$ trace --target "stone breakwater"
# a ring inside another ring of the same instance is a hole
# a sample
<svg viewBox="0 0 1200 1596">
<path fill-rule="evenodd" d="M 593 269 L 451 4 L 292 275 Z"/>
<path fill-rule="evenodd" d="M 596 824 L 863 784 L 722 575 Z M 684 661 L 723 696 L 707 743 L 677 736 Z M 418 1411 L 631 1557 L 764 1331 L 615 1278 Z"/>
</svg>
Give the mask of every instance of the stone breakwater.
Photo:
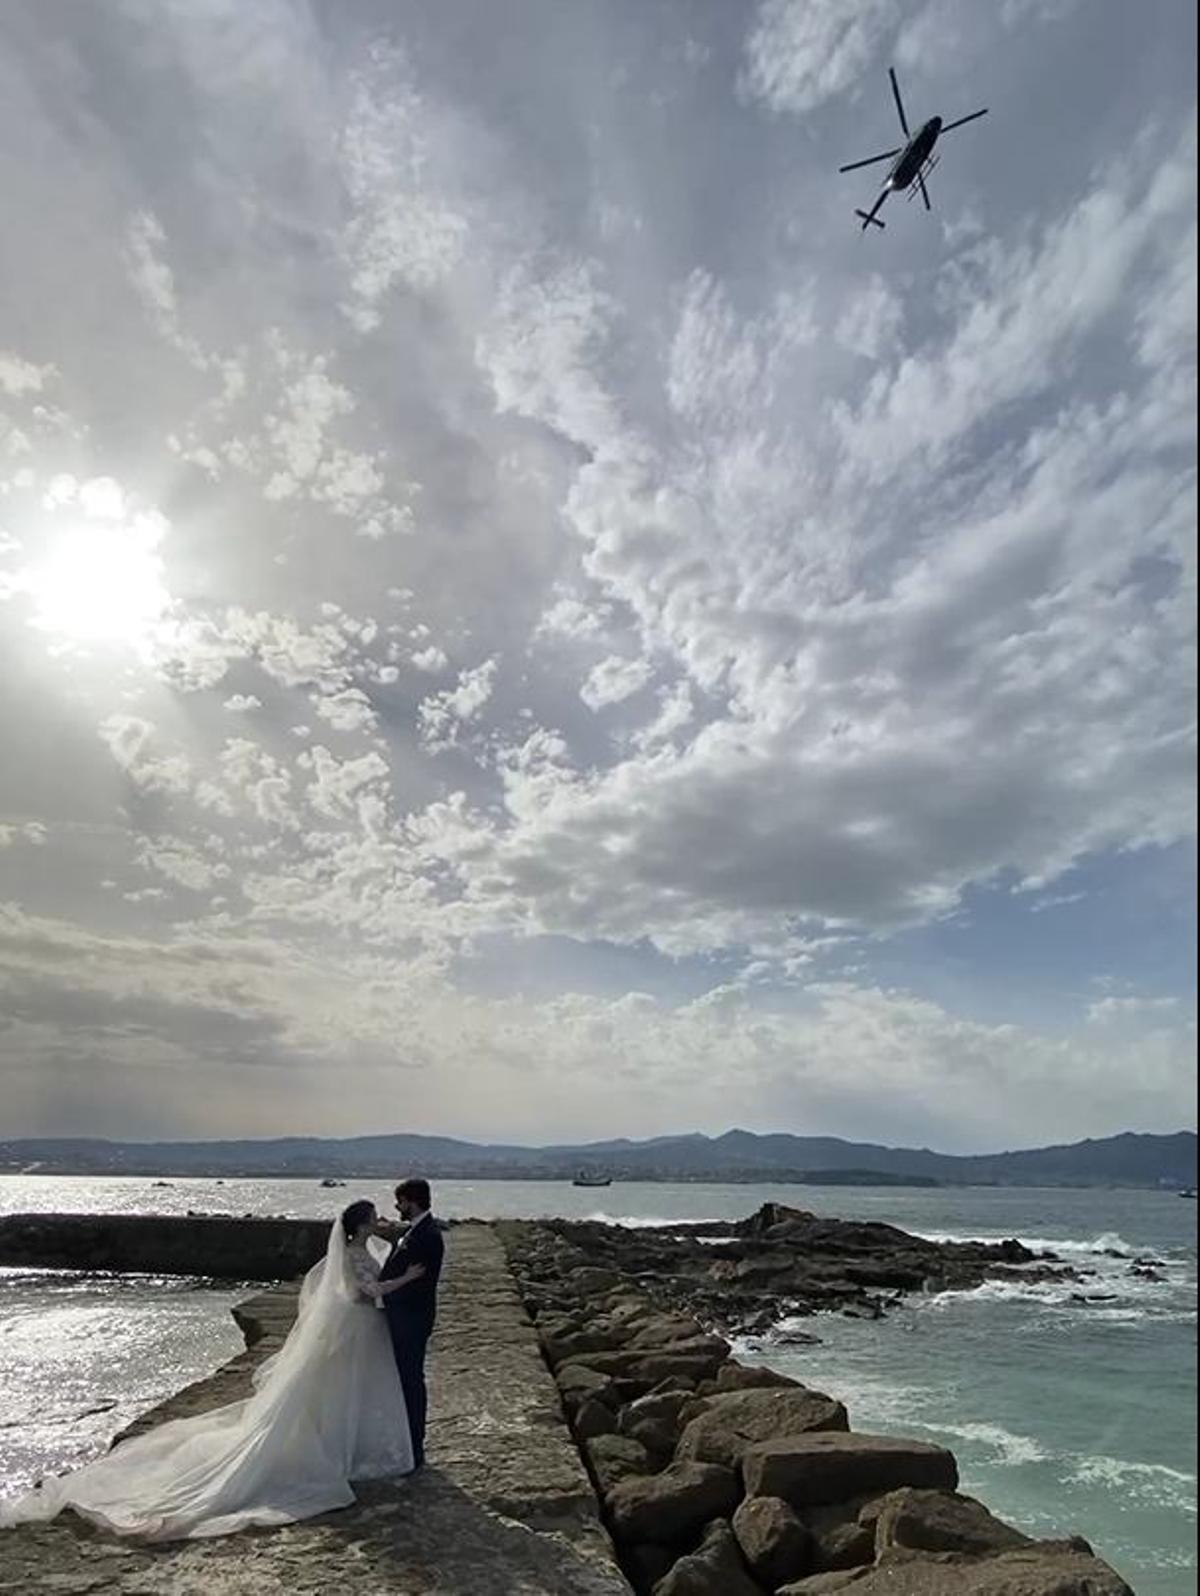
<svg viewBox="0 0 1200 1596">
<path fill-rule="evenodd" d="M 0 1594 L 11 1596 L 51 1591 L 63 1596 L 375 1596 L 630 1596 L 599 1516 L 594 1492 L 564 1420 L 559 1399 L 495 1232 L 484 1224 L 464 1223 L 450 1233 L 440 1324 L 431 1346 L 429 1466 L 414 1478 L 357 1485 L 358 1505 L 280 1529 L 251 1531 L 212 1540 L 150 1545 L 108 1537 L 68 1514 L 51 1523 L 0 1531 Z M 138 1420 L 127 1434 L 245 1397 L 254 1367 L 278 1348 L 295 1318 L 296 1288 L 290 1284 L 247 1300 L 234 1312 L 249 1345 L 239 1357 Z"/>
<path fill-rule="evenodd" d="M 20 1214 L 0 1217 L 0 1265 L 102 1271 L 175 1274 L 239 1281 L 290 1279 L 300 1275 L 325 1255 L 331 1221 L 264 1217 L 191 1214 L 185 1216 L 131 1215 Z"/>
<path fill-rule="evenodd" d="M 1034 1541 L 958 1490 L 957 1462 L 949 1451 L 926 1443 L 857 1432 L 840 1401 L 767 1369 L 742 1366 L 717 1330 L 820 1309 L 880 1313 L 903 1292 L 965 1286 L 1010 1269 L 1030 1273 L 1055 1267 L 1012 1242 L 989 1248 L 930 1244 L 886 1226 L 841 1225 L 770 1205 L 744 1224 L 657 1231 L 556 1221 L 495 1224 L 625 1570 L 638 1596 L 816 1596 L 849 1588 L 858 1596 L 1130 1596 L 1130 1588 L 1080 1537 Z"/>
</svg>

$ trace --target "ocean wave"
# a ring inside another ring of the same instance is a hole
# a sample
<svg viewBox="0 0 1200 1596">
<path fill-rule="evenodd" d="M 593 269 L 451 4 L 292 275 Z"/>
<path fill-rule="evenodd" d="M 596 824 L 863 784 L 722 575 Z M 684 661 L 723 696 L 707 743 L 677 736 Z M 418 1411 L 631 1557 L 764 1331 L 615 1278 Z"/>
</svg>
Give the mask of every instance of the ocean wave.
<svg viewBox="0 0 1200 1596">
<path fill-rule="evenodd" d="M 647 1217 L 612 1214 L 604 1210 L 597 1210 L 580 1217 L 582 1222 L 603 1224 L 633 1229 L 669 1228 L 673 1225 L 716 1222 L 700 1218 L 686 1220 L 655 1216 Z"/>
<path fill-rule="evenodd" d="M 988 1446 L 997 1454 L 990 1461 L 993 1466 L 1014 1466 L 1046 1461 L 1052 1455 L 1033 1437 L 1011 1432 L 999 1425 L 982 1422 L 970 1422 L 963 1424 L 938 1424 L 920 1423 L 916 1426 L 926 1431 Z"/>
<path fill-rule="evenodd" d="M 1197 1506 L 1197 1478 L 1195 1474 L 1166 1465 L 1133 1461 L 1102 1455 L 1092 1455 L 1078 1459 L 1068 1476 L 1072 1483 L 1091 1487 L 1102 1486 L 1134 1499 L 1178 1511 L 1195 1518 Z"/>
</svg>

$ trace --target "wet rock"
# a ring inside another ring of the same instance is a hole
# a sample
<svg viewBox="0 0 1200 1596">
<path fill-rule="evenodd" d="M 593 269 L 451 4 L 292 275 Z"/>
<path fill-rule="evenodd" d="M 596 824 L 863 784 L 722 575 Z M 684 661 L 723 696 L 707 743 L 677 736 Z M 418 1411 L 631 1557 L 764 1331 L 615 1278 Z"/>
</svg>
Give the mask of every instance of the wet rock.
<svg viewBox="0 0 1200 1596">
<path fill-rule="evenodd" d="M 733 1513 L 741 1494 L 732 1471 L 716 1465 L 701 1463 L 678 1463 L 658 1474 L 625 1479 L 606 1494 L 606 1504 L 615 1531 L 621 1540 L 672 1545 L 684 1543 L 712 1519 Z"/>
<path fill-rule="evenodd" d="M 779 1497 L 755 1497 L 744 1500 L 737 1509 L 732 1520 L 732 1529 L 746 1563 L 756 1578 L 769 1589 L 806 1575 L 813 1567 L 813 1550 L 811 1534 L 794 1510 Z"/>
<path fill-rule="evenodd" d="M 792 1388 L 763 1388 L 718 1394 L 707 1399 L 705 1411 L 689 1423 L 681 1436 L 676 1455 L 682 1460 L 708 1461 L 736 1468 L 750 1446 L 779 1437 L 802 1435 L 812 1431 L 848 1431 L 848 1417 L 842 1404 L 821 1393 L 799 1386 Z"/>
<path fill-rule="evenodd" d="M 654 1596 L 762 1596 L 762 1586 L 752 1578 L 741 1557 L 736 1540 L 727 1522 L 719 1521 L 709 1526 L 699 1547 L 676 1562 L 668 1574 L 654 1588 Z"/>
<path fill-rule="evenodd" d="M 953 1455 L 941 1447 L 894 1437 L 855 1433 L 822 1432 L 799 1435 L 752 1444 L 741 1457 L 747 1496 L 778 1495 L 798 1509 L 810 1504 L 836 1503 L 853 1497 L 881 1493 L 907 1485 L 919 1488 L 953 1490 L 957 1487 L 957 1468 Z"/>
</svg>

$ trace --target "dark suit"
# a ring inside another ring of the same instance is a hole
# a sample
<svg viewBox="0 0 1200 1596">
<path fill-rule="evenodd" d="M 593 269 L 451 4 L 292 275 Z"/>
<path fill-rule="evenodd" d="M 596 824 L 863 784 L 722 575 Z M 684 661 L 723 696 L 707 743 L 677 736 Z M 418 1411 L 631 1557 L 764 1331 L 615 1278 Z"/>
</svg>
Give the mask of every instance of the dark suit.
<svg viewBox="0 0 1200 1596">
<path fill-rule="evenodd" d="M 419 1221 L 393 1249 L 381 1271 L 382 1281 L 398 1277 L 415 1264 L 423 1266 L 424 1274 L 398 1290 L 382 1297 L 396 1363 L 406 1403 L 416 1466 L 423 1464 L 427 1406 L 426 1382 L 424 1368 L 427 1345 L 435 1324 L 437 1292 L 444 1252 L 443 1236 L 436 1220 L 430 1214 Z"/>
</svg>

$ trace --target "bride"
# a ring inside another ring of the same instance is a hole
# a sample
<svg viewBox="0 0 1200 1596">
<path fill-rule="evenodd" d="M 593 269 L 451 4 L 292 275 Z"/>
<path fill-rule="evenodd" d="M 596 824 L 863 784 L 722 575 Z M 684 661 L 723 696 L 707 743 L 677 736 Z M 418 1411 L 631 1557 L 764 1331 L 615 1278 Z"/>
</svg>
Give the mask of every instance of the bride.
<svg viewBox="0 0 1200 1596">
<path fill-rule="evenodd" d="M 69 1508 L 111 1532 L 160 1540 L 221 1535 L 253 1525 L 280 1525 L 354 1503 L 350 1480 L 405 1474 L 413 1468 L 413 1456 L 406 1411 L 380 1297 L 406 1282 L 412 1271 L 383 1284 L 366 1242 L 377 1230 L 376 1210 L 369 1201 L 356 1201 L 334 1223 L 326 1255 L 304 1278 L 296 1321 L 280 1351 L 255 1370 L 250 1397 L 196 1416 L 169 1422 L 129 1440 L 72 1474 L 47 1480 L 16 1503 L 0 1506 L 0 1527 L 48 1519 Z"/>
</svg>

